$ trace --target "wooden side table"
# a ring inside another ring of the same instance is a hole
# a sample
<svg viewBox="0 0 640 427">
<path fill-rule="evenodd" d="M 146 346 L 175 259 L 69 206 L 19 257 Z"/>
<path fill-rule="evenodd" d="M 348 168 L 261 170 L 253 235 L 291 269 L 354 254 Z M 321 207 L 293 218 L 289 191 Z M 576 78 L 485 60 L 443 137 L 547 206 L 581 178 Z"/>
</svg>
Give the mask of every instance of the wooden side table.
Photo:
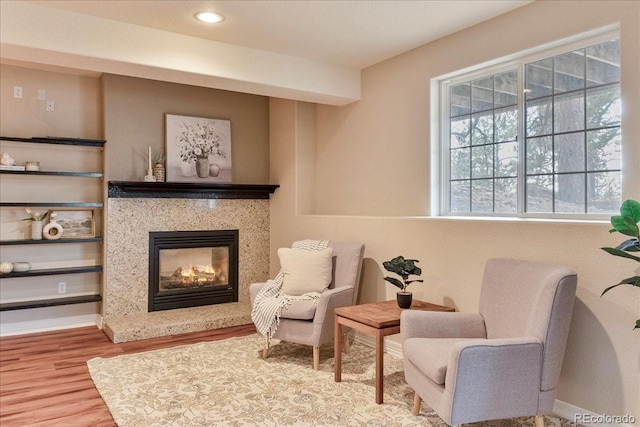
<svg viewBox="0 0 640 427">
<path fill-rule="evenodd" d="M 336 308 L 334 313 L 335 319 L 334 354 L 335 365 L 334 370 L 334 378 L 336 382 L 341 382 L 342 360 L 342 325 L 375 336 L 376 360 L 375 378 L 376 400 L 377 405 L 383 403 L 383 374 L 384 336 L 400 333 L 400 316 L 403 309 L 399 308 L 395 300 Z M 419 310 L 452 312 L 456 309 L 417 300 L 414 300 L 409 310 Z"/>
</svg>

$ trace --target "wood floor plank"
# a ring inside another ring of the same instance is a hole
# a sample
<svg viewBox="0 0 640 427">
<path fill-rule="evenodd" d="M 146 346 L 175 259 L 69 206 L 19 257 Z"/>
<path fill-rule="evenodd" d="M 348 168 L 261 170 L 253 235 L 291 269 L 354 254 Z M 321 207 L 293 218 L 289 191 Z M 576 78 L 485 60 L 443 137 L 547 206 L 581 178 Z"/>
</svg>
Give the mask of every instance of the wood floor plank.
<svg viewBox="0 0 640 427">
<path fill-rule="evenodd" d="M 112 427 L 116 426 L 111 415 L 90 378 L 86 362 L 94 357 L 109 357 L 183 345 L 247 335 L 256 333 L 253 324 L 228 328 L 115 344 L 111 343 L 104 333 L 96 327 L 88 327 L 0 338 L 0 425 L 4 427 L 43 426 Z"/>
</svg>

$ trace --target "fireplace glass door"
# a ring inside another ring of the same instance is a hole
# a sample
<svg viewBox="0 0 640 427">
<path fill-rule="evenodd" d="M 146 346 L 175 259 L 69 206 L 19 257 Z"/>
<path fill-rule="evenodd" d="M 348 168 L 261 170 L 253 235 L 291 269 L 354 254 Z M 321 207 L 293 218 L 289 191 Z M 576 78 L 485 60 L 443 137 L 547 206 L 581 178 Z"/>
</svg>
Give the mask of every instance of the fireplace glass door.
<svg viewBox="0 0 640 427">
<path fill-rule="evenodd" d="M 238 230 L 207 230 L 197 231 L 149 232 L 149 312 L 154 311 L 232 302 L 238 302 Z"/>
<path fill-rule="evenodd" d="M 161 249 L 159 253 L 160 269 L 159 288 L 160 292 L 175 289 L 187 289 L 220 286 L 226 287 L 230 284 L 228 280 L 229 272 L 229 247 L 212 247 L 169 249 Z"/>
</svg>

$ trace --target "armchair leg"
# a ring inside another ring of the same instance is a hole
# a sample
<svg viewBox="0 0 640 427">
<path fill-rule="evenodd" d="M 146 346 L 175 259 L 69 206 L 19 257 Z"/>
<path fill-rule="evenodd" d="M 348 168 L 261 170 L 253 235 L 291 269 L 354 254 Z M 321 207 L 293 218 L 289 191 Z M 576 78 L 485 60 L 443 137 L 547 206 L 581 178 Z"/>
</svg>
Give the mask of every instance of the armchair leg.
<svg viewBox="0 0 640 427">
<path fill-rule="evenodd" d="M 319 346 L 313 346 L 313 358 L 314 370 L 319 370 L 320 353 L 319 349 L 320 350 Z"/>
<path fill-rule="evenodd" d="M 269 342 L 265 337 L 265 346 L 263 349 L 263 359 L 267 359 L 269 354 Z"/>
<path fill-rule="evenodd" d="M 419 415 L 422 400 L 420 396 L 419 396 L 417 392 L 415 392 L 414 397 L 414 401 L 412 411 L 412 415 L 417 416 Z"/>
<path fill-rule="evenodd" d="M 543 415 L 536 415 L 534 418 L 534 426 L 537 427 L 544 427 L 544 419 Z"/>
</svg>

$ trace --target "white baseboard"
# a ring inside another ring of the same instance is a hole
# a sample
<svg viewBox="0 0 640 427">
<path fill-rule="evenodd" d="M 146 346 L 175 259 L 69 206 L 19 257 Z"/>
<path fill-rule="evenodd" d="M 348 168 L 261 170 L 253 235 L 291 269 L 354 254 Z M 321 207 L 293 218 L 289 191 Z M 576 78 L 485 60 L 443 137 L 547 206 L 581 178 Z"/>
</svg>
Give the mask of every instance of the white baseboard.
<svg viewBox="0 0 640 427">
<path fill-rule="evenodd" d="M 607 415 L 595 413 L 568 403 L 556 399 L 553 408 L 552 413 L 556 415 L 585 426 L 594 427 L 616 426 L 631 427 L 637 426 L 636 421 L 633 416 L 627 415 L 626 416 L 620 415 L 620 417 L 624 419 L 618 420 L 608 414 Z"/>
<path fill-rule="evenodd" d="M 351 331 L 352 337 L 355 342 L 359 342 L 370 347 L 375 348 L 375 339 L 371 335 L 363 333 L 359 331 Z M 398 342 L 390 340 L 387 338 L 385 338 L 385 352 L 395 357 L 402 358 L 402 351 L 401 344 Z"/>
<path fill-rule="evenodd" d="M 631 427 L 638 426 L 632 416 L 628 421 L 631 423 L 617 422 L 619 423 L 612 422 L 606 418 L 607 415 L 598 414 L 582 408 L 556 399 L 552 410 L 552 414 L 574 422 L 590 427 L 620 426 L 625 427 Z M 385 353 L 395 357 L 402 358 L 402 350 L 401 343 L 385 338 Z M 358 331 L 352 332 L 352 337 L 354 341 L 361 343 L 370 347 L 375 347 L 375 341 L 372 336 Z M 598 422 L 581 422 L 579 418 L 583 420 L 592 420 Z"/>
<path fill-rule="evenodd" d="M 58 318 L 6 323 L 0 325 L 0 337 L 51 331 L 65 329 L 101 325 L 101 316 L 97 314 L 82 315 Z"/>
</svg>

